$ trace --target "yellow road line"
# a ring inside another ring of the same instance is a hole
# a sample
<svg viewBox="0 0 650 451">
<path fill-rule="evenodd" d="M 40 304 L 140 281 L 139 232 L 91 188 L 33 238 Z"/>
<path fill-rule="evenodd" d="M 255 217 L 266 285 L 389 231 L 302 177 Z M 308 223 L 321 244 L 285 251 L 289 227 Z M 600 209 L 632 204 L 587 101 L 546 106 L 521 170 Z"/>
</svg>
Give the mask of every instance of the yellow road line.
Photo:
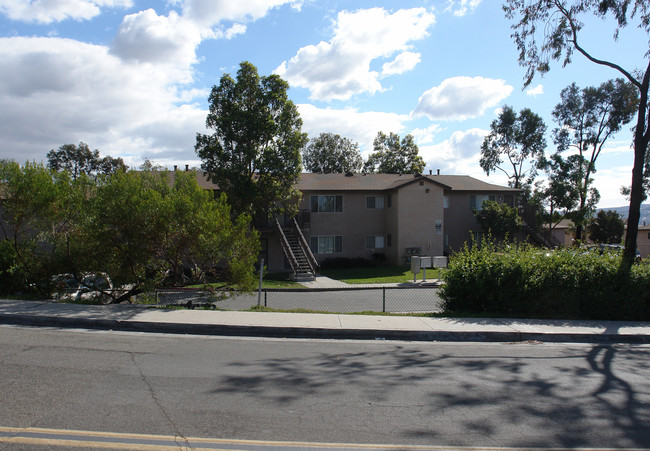
<svg viewBox="0 0 650 451">
<path fill-rule="evenodd" d="M 247 445 L 258 447 L 270 446 L 292 448 L 298 447 L 329 448 L 404 450 L 409 450 L 502 451 L 524 450 L 531 451 L 546 451 L 557 450 L 563 448 L 543 447 L 520 448 L 502 447 L 451 446 L 393 445 L 336 443 L 279 441 L 224 439 L 192 437 L 179 437 L 159 435 L 91 431 L 69 430 L 41 428 L 30 428 L 4 427 L 0 426 L 0 443 L 5 443 L 76 448 L 84 447 L 102 449 L 169 451 L 168 450 L 190 449 L 198 451 L 228 451 L 234 449 L 219 447 L 231 445 L 240 447 Z M 573 448 L 577 451 L 600 451 L 608 448 Z"/>
</svg>

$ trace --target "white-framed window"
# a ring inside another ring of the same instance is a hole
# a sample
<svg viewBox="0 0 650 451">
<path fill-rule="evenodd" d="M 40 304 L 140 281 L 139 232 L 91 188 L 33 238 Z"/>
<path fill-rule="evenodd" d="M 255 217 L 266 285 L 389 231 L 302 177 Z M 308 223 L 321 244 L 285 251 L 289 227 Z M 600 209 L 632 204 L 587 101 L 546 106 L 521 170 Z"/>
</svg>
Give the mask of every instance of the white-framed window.
<svg viewBox="0 0 650 451">
<path fill-rule="evenodd" d="M 311 212 L 342 212 L 342 195 L 312 195 L 310 199 L 311 208 Z"/>
<path fill-rule="evenodd" d="M 443 208 L 449 208 L 449 197 L 448 195 L 444 195 L 443 198 Z"/>
<path fill-rule="evenodd" d="M 382 236 L 366 236 L 366 249 L 383 249 L 384 247 L 384 237 Z"/>
<path fill-rule="evenodd" d="M 382 196 L 367 196 L 366 199 L 366 207 L 369 209 L 383 209 L 384 207 L 384 197 Z"/>
<path fill-rule="evenodd" d="M 313 253 L 318 254 L 329 254 L 342 253 L 342 236 L 314 236 L 310 237 L 310 246 Z"/>
</svg>

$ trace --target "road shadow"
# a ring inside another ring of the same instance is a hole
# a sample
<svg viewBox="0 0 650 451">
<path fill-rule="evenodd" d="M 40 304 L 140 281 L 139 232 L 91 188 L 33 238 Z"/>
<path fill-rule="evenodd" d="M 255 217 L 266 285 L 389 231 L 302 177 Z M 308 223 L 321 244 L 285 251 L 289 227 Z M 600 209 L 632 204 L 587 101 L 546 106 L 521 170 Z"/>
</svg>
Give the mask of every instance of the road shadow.
<svg viewBox="0 0 650 451">
<path fill-rule="evenodd" d="M 254 361 L 241 360 L 230 365 L 236 374 L 220 378 L 208 395 L 227 396 L 233 394 L 252 398 L 281 409 L 294 409 L 305 405 L 338 404 L 343 409 L 359 410 L 365 416 L 374 417 L 391 410 L 410 416 L 408 424 L 400 426 L 399 436 L 406 442 L 465 445 L 524 447 L 650 447 L 650 386 L 646 377 L 650 372 L 650 349 L 626 345 L 606 346 L 561 346 L 510 344 L 457 348 L 460 352 L 440 353 L 435 346 L 398 345 L 370 346 L 361 352 L 337 352 L 341 347 L 307 358 L 272 358 Z"/>
</svg>

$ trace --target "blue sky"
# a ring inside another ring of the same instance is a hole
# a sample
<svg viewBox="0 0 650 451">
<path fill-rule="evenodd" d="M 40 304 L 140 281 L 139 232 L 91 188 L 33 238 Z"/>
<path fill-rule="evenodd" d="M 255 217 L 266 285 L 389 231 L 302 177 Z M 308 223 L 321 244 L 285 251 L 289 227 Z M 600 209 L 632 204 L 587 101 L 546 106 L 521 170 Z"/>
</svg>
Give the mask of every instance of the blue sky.
<svg viewBox="0 0 650 451">
<path fill-rule="evenodd" d="M 358 142 L 366 156 L 378 131 L 413 134 L 429 170 L 450 174 L 467 174 L 492 183 L 506 184 L 506 178 L 496 172 L 488 177 L 478 165 L 480 145 L 500 107 L 510 104 L 517 110 L 527 107 L 544 117 L 550 131 L 555 126 L 550 115 L 563 88 L 575 81 L 580 87 L 593 86 L 618 76 L 616 71 L 596 66 L 577 54 L 570 66 L 554 65 L 550 73 L 523 90 L 523 69 L 517 64 L 517 52 L 499 2 L 492 0 L 365 1 L 263 0 L 0 0 L 0 158 L 43 161 L 48 151 L 63 144 L 84 141 L 104 155 L 121 156 L 130 166 L 139 166 L 145 158 L 167 166 L 201 166 L 194 152 L 195 134 L 204 131 L 208 93 L 224 73 L 235 74 L 241 61 L 253 62 L 262 76 L 277 72 L 291 84 L 290 97 L 297 105 L 310 138 L 322 132 L 334 132 Z M 643 65 L 648 47 L 647 36 L 631 26 L 614 42 L 612 24 L 586 17 L 582 44 L 600 58 L 612 60 L 631 70 Z M 601 194 L 600 208 L 627 204 L 618 189 L 630 183 L 632 160 L 630 124 L 610 141 L 598 162 L 595 183 Z M 549 132 L 547 153 L 554 151 Z"/>
</svg>

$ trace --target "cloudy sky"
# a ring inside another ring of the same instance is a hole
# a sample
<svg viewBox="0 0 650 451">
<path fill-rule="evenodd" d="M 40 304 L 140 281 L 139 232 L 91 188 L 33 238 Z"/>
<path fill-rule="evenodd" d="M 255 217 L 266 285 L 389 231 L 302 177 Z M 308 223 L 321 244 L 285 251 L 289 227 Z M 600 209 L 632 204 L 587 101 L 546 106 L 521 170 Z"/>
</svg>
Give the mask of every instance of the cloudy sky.
<svg viewBox="0 0 650 451">
<path fill-rule="evenodd" d="M 338 133 L 358 142 L 366 156 L 378 131 L 413 134 L 429 170 L 450 174 L 467 174 L 489 182 L 505 184 L 507 179 L 498 174 L 485 175 L 478 164 L 480 145 L 500 107 L 510 104 L 517 110 L 527 107 L 543 116 L 550 130 L 555 126 L 550 115 L 562 89 L 574 81 L 581 87 L 597 85 L 619 75 L 610 69 L 595 66 L 577 55 L 570 66 L 555 65 L 547 77 L 535 79 L 525 91 L 510 28 L 496 0 L 372 0 L 0 0 L 0 158 L 43 161 L 48 151 L 66 143 L 85 142 L 105 155 L 120 156 L 131 166 L 139 166 L 145 158 L 167 166 L 201 165 L 194 151 L 195 133 L 204 132 L 209 90 L 226 73 L 235 74 L 241 61 L 251 61 L 263 76 L 276 72 L 291 84 L 290 97 L 299 107 L 305 130 L 312 138 L 322 132 Z M 630 181 L 632 158 L 630 125 L 609 143 L 597 166 L 596 185 L 601 193 L 601 208 L 626 204 L 618 189 Z M 582 43 L 603 59 L 611 59 L 632 70 L 642 64 L 648 38 L 635 29 L 625 30 L 614 43 L 611 24 L 588 20 Z M 548 151 L 553 151 L 550 135 Z"/>
</svg>

